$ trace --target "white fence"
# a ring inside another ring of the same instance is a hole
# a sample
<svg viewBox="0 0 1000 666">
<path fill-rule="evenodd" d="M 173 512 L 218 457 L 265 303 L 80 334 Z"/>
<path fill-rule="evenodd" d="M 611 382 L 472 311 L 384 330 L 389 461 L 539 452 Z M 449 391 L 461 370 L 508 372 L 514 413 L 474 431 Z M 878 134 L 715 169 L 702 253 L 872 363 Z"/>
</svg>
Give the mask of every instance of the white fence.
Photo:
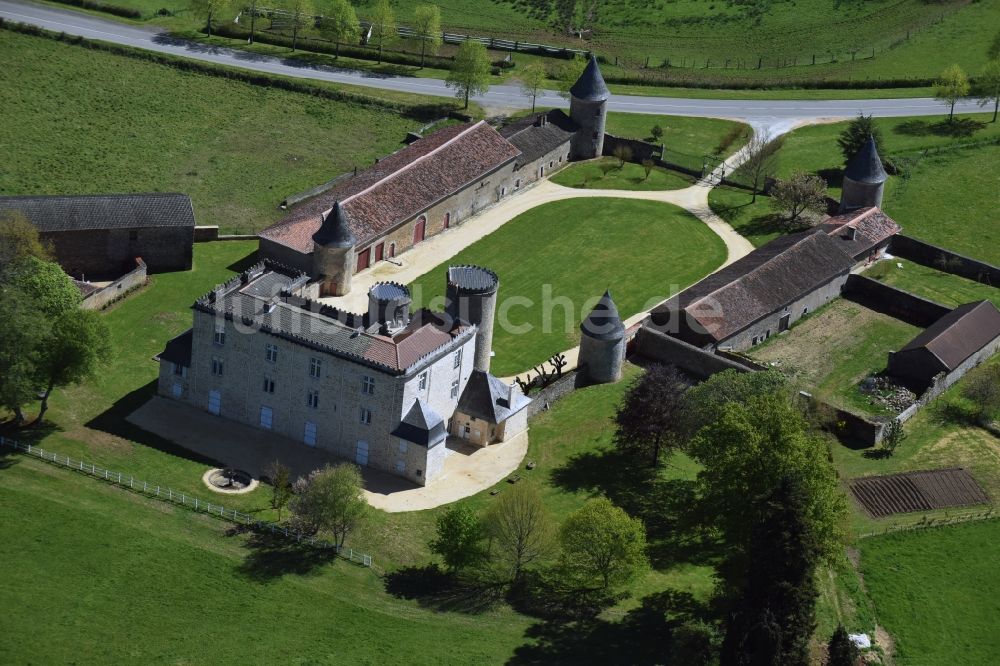
<svg viewBox="0 0 1000 666">
<path fill-rule="evenodd" d="M 348 548 L 342 548 L 331 542 L 297 532 L 268 521 L 262 521 L 249 514 L 215 504 L 169 488 L 137 479 L 130 475 L 114 471 L 52 452 L 35 446 L 0 436 L 0 445 L 4 445 L 42 460 L 91 476 L 154 498 L 185 506 L 197 512 L 204 513 L 246 526 L 258 532 L 270 532 L 313 547 L 335 550 L 338 556 L 366 567 L 373 567 L 371 556 Z"/>
</svg>

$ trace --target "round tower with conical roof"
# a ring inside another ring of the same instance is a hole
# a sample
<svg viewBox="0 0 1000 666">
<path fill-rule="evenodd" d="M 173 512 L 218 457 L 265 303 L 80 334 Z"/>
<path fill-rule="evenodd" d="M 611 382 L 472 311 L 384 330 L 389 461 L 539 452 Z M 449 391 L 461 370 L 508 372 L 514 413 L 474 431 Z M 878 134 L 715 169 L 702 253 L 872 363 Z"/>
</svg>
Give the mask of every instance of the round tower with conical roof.
<svg viewBox="0 0 1000 666">
<path fill-rule="evenodd" d="M 596 158 L 602 156 L 607 112 L 607 101 L 610 94 L 599 68 L 596 57 L 592 56 L 580 77 L 570 89 L 570 116 L 578 128 L 571 139 L 570 152 L 570 159 L 579 160 Z"/>
<path fill-rule="evenodd" d="M 478 327 L 475 349 L 474 369 L 489 373 L 492 350 L 492 343 L 497 293 L 499 286 L 498 275 L 489 269 L 470 265 L 458 265 L 448 267 L 447 272 L 446 299 L 446 312 L 453 318 L 469 322 Z"/>
<path fill-rule="evenodd" d="M 350 228 L 347 216 L 339 202 L 335 202 L 333 207 L 323 214 L 321 226 L 313 236 L 313 277 L 320 281 L 320 296 L 342 296 L 350 292 L 353 269 L 353 259 L 356 240 Z"/>
<path fill-rule="evenodd" d="M 844 172 L 840 212 L 848 212 L 867 207 L 881 207 L 884 190 L 884 185 L 888 177 L 878 153 L 876 144 L 873 136 L 869 135 L 867 142 L 850 160 Z"/>
<path fill-rule="evenodd" d="M 626 351 L 624 326 L 610 292 L 606 292 L 581 325 L 581 339 L 578 366 L 590 383 L 612 383 L 621 380 Z"/>
</svg>

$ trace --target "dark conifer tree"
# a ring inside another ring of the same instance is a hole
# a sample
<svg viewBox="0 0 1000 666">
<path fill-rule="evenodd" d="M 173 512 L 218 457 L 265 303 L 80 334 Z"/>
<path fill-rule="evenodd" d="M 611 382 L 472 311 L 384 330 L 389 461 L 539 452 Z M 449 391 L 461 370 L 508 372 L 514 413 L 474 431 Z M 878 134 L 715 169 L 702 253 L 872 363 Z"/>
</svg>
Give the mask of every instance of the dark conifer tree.
<svg viewBox="0 0 1000 666">
<path fill-rule="evenodd" d="M 858 648 L 849 638 L 848 631 L 840 624 L 833 634 L 828 645 L 828 657 L 827 666 L 855 666 L 859 655 Z"/>
</svg>

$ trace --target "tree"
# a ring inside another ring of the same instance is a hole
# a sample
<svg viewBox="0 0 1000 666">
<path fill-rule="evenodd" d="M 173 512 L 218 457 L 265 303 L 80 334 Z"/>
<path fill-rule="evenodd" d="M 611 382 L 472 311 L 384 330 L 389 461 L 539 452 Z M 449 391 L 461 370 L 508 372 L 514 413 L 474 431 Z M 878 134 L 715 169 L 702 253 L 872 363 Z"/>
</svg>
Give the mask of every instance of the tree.
<svg viewBox="0 0 1000 666">
<path fill-rule="evenodd" d="M 727 549 L 746 551 L 749 538 L 748 527 L 754 523 L 754 508 L 746 499 L 767 495 L 786 476 L 795 476 L 803 486 L 806 518 L 824 557 L 835 558 L 843 542 L 846 501 L 839 489 L 836 473 L 831 465 L 824 438 L 812 432 L 784 382 L 774 372 L 744 373 L 729 370 L 715 375 L 687 392 L 687 427 L 695 430 L 683 449 L 703 467 L 696 476 L 702 515 L 710 516 L 722 535 Z"/>
<path fill-rule="evenodd" d="M 604 497 L 589 499 L 583 506 L 568 517 L 560 530 L 559 538 L 562 549 L 560 557 L 560 568 L 568 580 L 574 581 L 578 587 L 585 589 L 593 587 L 594 582 L 599 581 L 602 590 L 622 585 L 632 580 L 647 567 L 645 527 L 640 519 L 631 517 Z"/>
<path fill-rule="evenodd" d="M 298 479 L 293 486 L 294 495 L 291 502 L 291 509 L 300 524 L 305 530 L 313 532 L 324 531 L 333 535 L 338 549 L 342 548 L 348 535 L 369 517 L 370 510 L 362 492 L 362 479 L 359 467 L 346 463 L 334 466 L 326 465 L 323 469 L 315 470 L 307 477 Z"/>
<path fill-rule="evenodd" d="M 979 79 L 979 84 L 982 94 L 979 100 L 980 106 L 986 106 L 992 101 L 994 105 L 993 116 L 991 122 L 996 122 L 1000 108 L 1000 57 L 988 62 L 981 72 Z"/>
<path fill-rule="evenodd" d="M 54 322 L 65 313 L 78 308 L 81 298 L 80 293 L 70 278 L 58 264 L 40 259 L 34 256 L 28 256 L 12 265 L 4 275 L 4 283 L 28 297 L 34 305 L 48 321 Z"/>
<path fill-rule="evenodd" d="M 560 96 L 567 99 L 571 96 L 569 90 L 582 74 L 586 66 L 588 61 L 584 58 L 578 55 L 571 59 L 560 61 L 554 68 L 554 77 L 556 81 Z"/>
<path fill-rule="evenodd" d="M 552 544 L 552 530 L 550 518 L 537 488 L 532 485 L 522 484 L 513 486 L 510 490 L 501 494 L 484 516 L 484 526 L 492 545 L 499 555 L 510 579 L 516 584 L 520 581 L 526 567 L 548 553 Z"/>
<path fill-rule="evenodd" d="M 864 147 L 868 140 L 869 136 L 873 137 L 878 151 L 880 155 L 887 155 L 886 148 L 881 129 L 871 115 L 860 114 L 852 120 L 839 136 L 837 142 L 844 158 L 845 165 Z"/>
<path fill-rule="evenodd" d="M 389 0 L 377 0 L 371 18 L 371 22 L 372 38 L 375 39 L 378 47 L 378 64 L 382 63 L 384 45 L 394 40 L 397 36 L 397 29 L 395 21 L 395 16 L 391 6 Z"/>
<path fill-rule="evenodd" d="M 436 538 L 429 543 L 431 551 L 441 556 L 448 568 L 453 572 L 458 572 L 483 560 L 487 554 L 483 543 L 485 533 L 483 525 L 476 513 L 466 504 L 452 505 L 444 514 L 438 517 L 436 527 Z"/>
<path fill-rule="evenodd" d="M 826 209 L 826 182 L 819 176 L 798 172 L 787 179 L 778 179 L 771 190 L 772 207 L 784 214 L 789 228 L 795 228 L 801 216 L 807 212 L 819 212 Z"/>
<path fill-rule="evenodd" d="M 648 180 L 649 177 L 654 167 L 654 163 L 652 159 L 647 158 L 642 160 L 642 165 L 644 172 L 644 180 Z"/>
<path fill-rule="evenodd" d="M 949 121 L 953 121 L 955 104 L 958 100 L 967 96 L 970 90 L 969 79 L 958 64 L 950 66 L 943 71 L 940 77 L 934 84 L 934 97 L 944 104 L 949 105 Z"/>
<path fill-rule="evenodd" d="M 302 29 L 312 24 L 314 18 L 315 10 L 311 0 L 284 0 L 284 9 L 288 12 L 293 35 L 291 50 L 295 51 L 297 44 L 297 37 Z"/>
<path fill-rule="evenodd" d="M 16 425 L 21 426 L 25 420 L 23 408 L 35 400 L 37 393 L 36 366 L 43 342 L 49 338 L 49 323 L 35 306 L 30 297 L 11 287 L 0 284 L 0 319 L 4 324 L 0 329 L 0 406 L 14 414 Z"/>
<path fill-rule="evenodd" d="M 17 264 L 23 259 L 30 257 L 46 260 L 51 258 L 49 249 L 41 242 L 37 228 L 26 219 L 19 211 L 0 211 L 0 281 L 4 281 L 4 276 L 9 268 Z"/>
<path fill-rule="evenodd" d="M 887 455 L 892 456 L 900 444 L 905 440 L 906 436 L 902 422 L 894 418 L 889 421 L 886 425 L 881 442 L 881 448 Z"/>
<path fill-rule="evenodd" d="M 522 69 L 520 78 L 522 94 L 531 99 L 532 104 L 531 113 L 534 115 L 537 97 L 546 79 L 546 72 L 543 66 L 537 62 L 533 62 Z"/>
<path fill-rule="evenodd" d="M 452 67 L 446 79 L 446 87 L 455 88 L 457 97 L 464 100 L 464 108 L 468 108 L 470 95 L 485 94 L 489 88 L 490 72 L 490 63 L 485 46 L 477 41 L 470 40 L 463 43 L 456 53 Z"/>
<path fill-rule="evenodd" d="M 632 159 L 633 153 L 630 147 L 624 144 L 618 144 L 613 150 L 613 156 L 619 161 L 618 166 L 619 169 L 623 168 L 624 164 Z"/>
<path fill-rule="evenodd" d="M 987 424 L 1000 417 L 1000 365 L 987 365 L 966 378 L 962 390 L 962 396 L 973 403 L 977 420 L 982 424 Z"/>
<path fill-rule="evenodd" d="M 269 478 L 272 491 L 270 502 L 270 507 L 278 512 L 278 521 L 281 521 L 282 512 L 292 498 L 292 489 L 290 481 L 290 471 L 287 466 L 276 460 L 269 464 L 265 470 L 265 475 Z"/>
<path fill-rule="evenodd" d="M 360 33 L 360 25 L 354 9 L 347 0 L 330 0 L 326 12 L 320 23 L 320 32 L 335 42 L 335 57 L 339 59 L 339 49 L 342 42 L 349 41 L 356 41 Z"/>
<path fill-rule="evenodd" d="M 847 631 L 843 625 L 838 625 L 831 638 L 828 644 L 828 653 L 827 666 L 856 666 L 858 660 L 859 654 L 858 648 L 850 639 Z"/>
<path fill-rule="evenodd" d="M 78 383 L 94 375 L 97 370 L 111 359 L 110 331 L 102 317 L 96 312 L 74 308 L 57 317 L 51 324 L 51 335 L 46 338 L 36 364 L 36 385 L 44 387 L 41 396 L 40 408 L 36 423 L 41 423 L 48 408 L 48 401 L 55 388 Z"/>
<path fill-rule="evenodd" d="M 749 176 L 752 186 L 752 203 L 756 201 L 756 197 L 760 189 L 774 168 L 774 157 L 780 146 L 780 141 L 771 139 L 769 130 L 758 130 L 752 135 L 744 149 L 745 160 L 739 168 Z"/>
<path fill-rule="evenodd" d="M 655 141 L 659 141 L 662 137 L 664 133 L 663 129 L 658 123 L 651 128 L 650 134 Z"/>
<path fill-rule="evenodd" d="M 206 17 L 206 28 L 208 37 L 211 37 L 212 32 L 212 21 L 214 16 L 232 5 L 231 0 L 189 0 L 189 4 L 191 11 L 196 15 Z"/>
<path fill-rule="evenodd" d="M 635 379 L 626 392 L 615 416 L 616 431 L 614 441 L 619 449 L 649 458 L 652 466 L 657 467 L 663 448 L 671 449 L 680 444 L 678 437 L 681 421 L 680 417 L 685 407 L 684 395 L 689 387 L 680 373 L 673 365 L 656 364 L 649 367 L 645 373 Z"/>
<path fill-rule="evenodd" d="M 815 604 L 817 596 L 815 574 L 819 553 L 808 512 L 808 490 L 793 476 L 784 476 L 773 490 L 752 502 L 756 509 L 750 528 L 750 538 L 747 550 L 739 554 L 722 568 L 722 585 L 728 597 L 728 609 L 725 620 L 726 629 L 722 647 L 721 661 L 722 665 L 805 666 L 809 665 L 809 642 L 815 626 Z"/>
<path fill-rule="evenodd" d="M 253 44 L 255 36 L 255 28 L 258 11 L 258 7 L 260 3 L 260 0 L 247 0 L 246 8 L 250 15 L 250 32 L 248 40 L 248 44 Z"/>
<path fill-rule="evenodd" d="M 429 49 L 432 54 L 436 53 L 442 42 L 441 22 L 440 9 L 436 4 L 417 5 L 414 14 L 414 28 L 417 33 L 417 38 L 421 40 L 421 69 L 425 62 L 425 54 Z"/>
</svg>

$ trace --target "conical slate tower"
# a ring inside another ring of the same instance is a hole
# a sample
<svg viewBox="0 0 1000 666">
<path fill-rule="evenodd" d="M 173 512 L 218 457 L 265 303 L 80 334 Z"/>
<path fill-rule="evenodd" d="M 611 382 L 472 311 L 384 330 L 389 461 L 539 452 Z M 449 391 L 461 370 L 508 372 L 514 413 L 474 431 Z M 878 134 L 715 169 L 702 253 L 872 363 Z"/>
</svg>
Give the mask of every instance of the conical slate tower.
<svg viewBox="0 0 1000 666">
<path fill-rule="evenodd" d="M 345 212 L 339 202 L 334 202 L 334 206 L 323 214 L 321 226 L 312 237 L 313 241 L 318 245 L 326 247 L 332 246 L 341 248 L 352 247 L 356 244 L 356 239 L 352 232 Z"/>
<path fill-rule="evenodd" d="M 862 208 L 874 206 L 881 207 L 884 190 L 884 185 L 888 177 L 877 149 L 876 142 L 871 134 L 865 144 L 851 159 L 848 163 L 844 173 L 842 195 L 840 206 L 840 212 L 849 212 Z"/>
<path fill-rule="evenodd" d="M 626 350 L 624 325 L 609 291 L 607 290 L 581 325 L 581 341 L 578 366 L 591 383 L 611 383 L 621 379 Z"/>
<path fill-rule="evenodd" d="M 596 58 L 592 56 L 580 77 L 570 89 L 570 116 L 578 128 L 571 140 L 570 158 L 578 160 L 597 158 L 602 155 L 603 149 L 608 100 L 610 93 L 601 74 Z"/>
<path fill-rule="evenodd" d="M 313 235 L 313 276 L 320 280 L 320 296 L 342 296 L 350 291 L 353 272 L 354 249 L 356 238 L 351 230 L 346 213 L 338 201 L 334 206 L 323 214 L 321 225 Z"/>
</svg>

